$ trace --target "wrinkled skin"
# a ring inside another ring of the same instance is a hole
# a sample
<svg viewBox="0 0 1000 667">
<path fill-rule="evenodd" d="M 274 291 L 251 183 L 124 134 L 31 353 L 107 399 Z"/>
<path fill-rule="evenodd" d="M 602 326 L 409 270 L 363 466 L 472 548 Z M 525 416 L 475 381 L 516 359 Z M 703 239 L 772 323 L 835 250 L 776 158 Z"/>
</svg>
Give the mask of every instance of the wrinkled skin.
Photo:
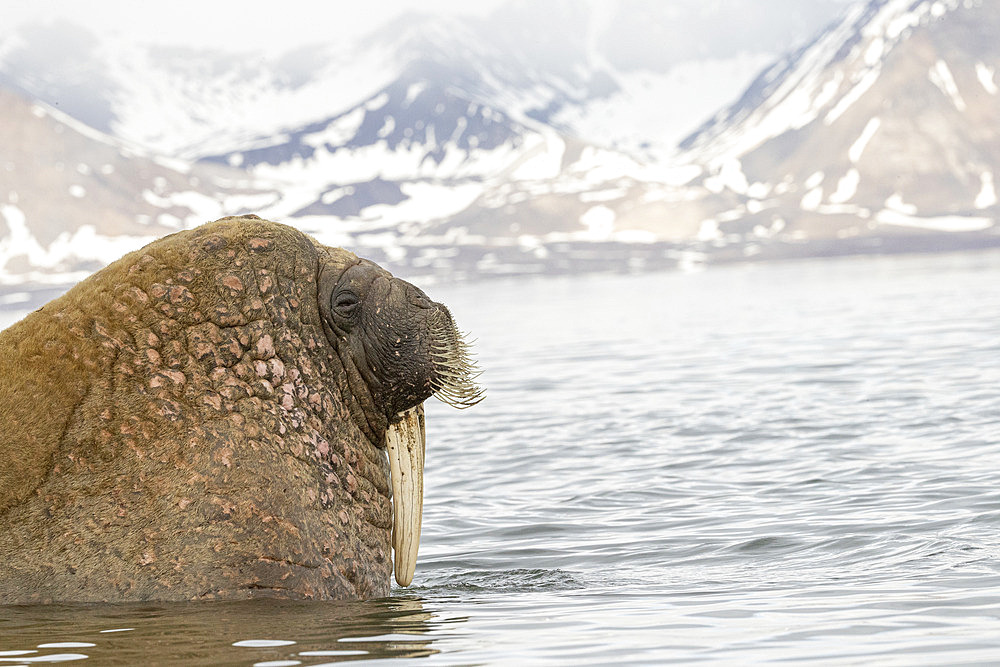
<svg viewBox="0 0 1000 667">
<path fill-rule="evenodd" d="M 230 218 L 161 239 L 107 267 L 0 334 L 0 604 L 66 601 L 174 600 L 264 597 L 331 599 L 367 598 L 388 595 L 392 570 L 390 547 L 391 509 L 383 444 L 391 417 L 431 396 L 440 367 L 427 350 L 442 329 L 455 336 L 450 315 L 416 288 L 348 252 L 323 246 L 294 229 L 249 216 Z"/>
</svg>

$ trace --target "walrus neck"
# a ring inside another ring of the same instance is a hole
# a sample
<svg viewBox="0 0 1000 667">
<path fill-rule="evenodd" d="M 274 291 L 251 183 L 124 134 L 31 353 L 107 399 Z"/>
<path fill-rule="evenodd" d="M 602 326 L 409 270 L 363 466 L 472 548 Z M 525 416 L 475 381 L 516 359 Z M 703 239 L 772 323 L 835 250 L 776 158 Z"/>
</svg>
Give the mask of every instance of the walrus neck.
<svg viewBox="0 0 1000 667">
<path fill-rule="evenodd" d="M 385 435 L 388 429 L 388 419 L 377 406 L 369 379 L 356 362 L 342 332 L 332 328 L 327 318 L 323 317 L 321 312 L 321 326 L 324 334 L 339 363 L 342 372 L 335 382 L 353 423 L 374 448 L 383 449 L 385 446 Z"/>
<path fill-rule="evenodd" d="M 83 351 L 84 344 L 71 338 L 64 322 L 54 319 L 50 314 L 51 308 L 42 308 L 0 334 L 0 375 L 4 380 L 0 387 L 0 414 L 5 424 L 18 424 L 18 431 L 0 433 L 0 513 L 32 492 L 50 471 L 54 457 L 61 446 L 71 418 L 88 391 L 90 373 L 98 366 L 93 362 L 99 355 L 92 350 Z M 52 391 L 51 387 L 59 387 L 60 391 Z"/>
<path fill-rule="evenodd" d="M 353 422 L 372 446 L 381 449 L 385 447 L 385 435 L 388 428 L 388 420 L 377 407 L 372 392 L 345 345 L 336 349 L 344 372 L 338 383 L 342 397 Z"/>
</svg>

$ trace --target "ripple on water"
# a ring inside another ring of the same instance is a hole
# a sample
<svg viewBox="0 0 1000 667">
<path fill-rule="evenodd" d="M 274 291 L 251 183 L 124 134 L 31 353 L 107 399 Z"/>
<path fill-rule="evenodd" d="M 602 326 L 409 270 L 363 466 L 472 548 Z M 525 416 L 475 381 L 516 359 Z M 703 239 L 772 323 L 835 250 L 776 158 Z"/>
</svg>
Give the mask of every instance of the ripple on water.
<svg viewBox="0 0 1000 667">
<path fill-rule="evenodd" d="M 77 653 L 62 653 L 34 655 L 35 651 L 32 651 L 30 655 L 23 653 L 19 656 L 15 658 L 0 658 L 5 663 L 13 663 L 18 664 L 22 663 L 29 664 L 58 663 L 76 661 L 87 659 L 90 655 Z"/>
<path fill-rule="evenodd" d="M 255 648 L 269 648 L 295 645 L 296 641 L 286 640 L 258 639 L 249 639 L 247 640 L 241 640 L 232 643 L 232 646 L 238 647 Z"/>
<path fill-rule="evenodd" d="M 426 583 L 415 589 L 415 593 L 422 590 L 435 591 L 445 589 L 453 591 L 475 592 L 527 593 L 578 590 L 585 588 L 585 583 L 572 572 L 556 569 L 479 570 L 462 568 L 451 568 L 433 572 Z"/>
<path fill-rule="evenodd" d="M 139 663 L 152 652 L 170 651 L 196 662 L 287 664 L 300 661 L 419 657 L 427 664 L 762 662 L 991 664 L 1000 650 L 1000 494 L 996 483 L 1000 460 L 1000 347 L 1000 253 L 985 259 L 901 258 L 711 270 L 703 274 L 599 278 L 532 283 L 529 290 L 459 286 L 434 292 L 476 336 L 489 398 L 467 414 L 430 404 L 423 536 L 414 588 L 394 590 L 394 598 L 362 604 L 166 606 L 114 610 L 0 610 L 0 649 L 37 657 L 40 643 L 90 642 L 93 662 Z M 232 644 L 254 638 L 282 638 L 296 645 L 252 647 Z"/>
</svg>

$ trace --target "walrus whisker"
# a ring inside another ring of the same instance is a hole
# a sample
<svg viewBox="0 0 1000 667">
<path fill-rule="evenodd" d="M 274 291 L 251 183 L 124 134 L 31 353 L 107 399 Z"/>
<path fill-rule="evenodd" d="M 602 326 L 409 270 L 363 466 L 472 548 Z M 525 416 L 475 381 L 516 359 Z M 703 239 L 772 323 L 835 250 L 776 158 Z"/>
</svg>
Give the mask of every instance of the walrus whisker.
<svg viewBox="0 0 1000 667">
<path fill-rule="evenodd" d="M 432 384 L 438 384 L 442 389 L 447 388 L 460 389 L 467 386 L 471 386 L 475 377 L 469 373 L 443 372 L 438 375 L 432 380 Z"/>
<path fill-rule="evenodd" d="M 430 386 L 438 400 L 458 409 L 469 407 L 483 400 L 486 392 L 475 382 L 482 372 L 473 358 L 471 351 L 472 342 L 467 334 L 456 328 L 448 310 L 443 307 L 439 312 L 427 353 L 434 363 L 434 374 Z"/>
<path fill-rule="evenodd" d="M 460 409 L 473 406 L 481 401 L 485 398 L 485 393 L 482 388 L 470 382 L 462 383 L 451 382 L 436 387 L 434 382 L 431 387 L 435 390 L 434 397 L 450 406 Z"/>
<path fill-rule="evenodd" d="M 485 393 L 483 389 L 472 382 L 467 380 L 463 382 L 449 382 L 436 387 L 432 383 L 432 386 L 435 390 L 434 396 L 443 402 L 454 407 L 469 407 L 476 404 L 485 398 Z"/>
</svg>

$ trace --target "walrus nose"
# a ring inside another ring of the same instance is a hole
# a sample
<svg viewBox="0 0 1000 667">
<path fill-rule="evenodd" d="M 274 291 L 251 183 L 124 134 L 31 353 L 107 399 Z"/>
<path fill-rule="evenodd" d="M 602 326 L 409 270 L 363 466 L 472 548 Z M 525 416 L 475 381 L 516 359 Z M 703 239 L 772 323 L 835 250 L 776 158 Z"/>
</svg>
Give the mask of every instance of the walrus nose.
<svg viewBox="0 0 1000 667">
<path fill-rule="evenodd" d="M 437 308 L 438 304 L 432 301 L 421 291 L 415 288 L 412 290 L 408 290 L 407 295 L 408 302 L 415 307 L 425 309 L 430 309 Z"/>
</svg>

